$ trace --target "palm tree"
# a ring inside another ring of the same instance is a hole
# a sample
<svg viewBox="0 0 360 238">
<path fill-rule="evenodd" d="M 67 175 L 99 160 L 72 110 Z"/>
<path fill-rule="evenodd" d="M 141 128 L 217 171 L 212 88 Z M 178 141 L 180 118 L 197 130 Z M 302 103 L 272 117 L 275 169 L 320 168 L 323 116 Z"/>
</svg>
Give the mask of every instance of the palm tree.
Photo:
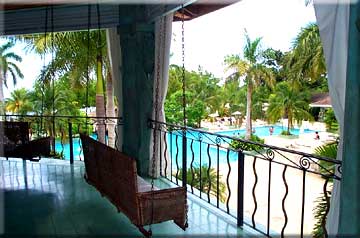
<svg viewBox="0 0 360 238">
<path fill-rule="evenodd" d="M 24 77 L 16 63 L 21 62 L 22 58 L 13 52 L 9 51 L 14 45 L 14 43 L 10 41 L 0 46 L 0 101 L 1 105 L 4 101 L 4 97 L 3 86 L 4 84 L 6 88 L 8 84 L 7 80 L 9 75 L 12 78 L 14 86 L 16 83 L 18 78 L 22 78 Z"/>
<path fill-rule="evenodd" d="M 95 74 L 97 79 L 96 88 L 96 117 L 103 117 L 107 114 L 105 108 L 105 91 L 104 72 L 107 77 L 108 83 L 112 88 L 112 79 L 110 73 L 108 61 L 106 47 L 105 31 L 94 30 L 89 32 L 90 41 L 87 32 L 65 32 L 53 33 L 51 37 L 49 36 L 45 39 L 45 35 L 38 35 L 22 36 L 20 39 L 28 43 L 28 49 L 41 54 L 52 52 L 56 55 L 47 67 L 45 77 L 50 78 L 57 74 L 61 74 L 68 73 L 72 78 L 74 85 L 80 86 L 84 86 L 87 80 L 88 74 Z M 103 120 L 99 120 L 97 126 L 98 140 L 105 144 L 105 125 Z M 107 100 L 113 100 L 113 90 L 107 89 Z M 114 112 L 114 103 L 107 102 L 108 112 Z M 114 131 L 109 129 L 109 137 L 113 138 Z"/>
<path fill-rule="evenodd" d="M 294 121 L 300 122 L 304 119 L 311 119 L 312 117 L 308 110 L 309 105 L 308 100 L 309 97 L 305 91 L 298 91 L 288 82 L 281 82 L 276 85 L 275 89 L 275 93 L 271 94 L 269 100 L 269 106 L 267 110 L 267 114 L 268 120 L 272 123 L 277 121 L 283 117 L 287 117 L 288 121 L 287 134 L 290 134 L 290 129 L 293 128 Z"/>
<path fill-rule="evenodd" d="M 275 81 L 275 77 L 272 70 L 268 68 L 261 62 L 262 58 L 262 52 L 260 46 L 261 38 L 257 38 L 252 42 L 249 37 L 246 33 L 245 35 L 246 39 L 246 43 L 244 49 L 244 58 L 241 58 L 240 55 L 234 55 L 226 56 L 224 62 L 227 67 L 226 71 L 231 70 L 234 72 L 230 75 L 228 80 L 243 80 L 247 87 L 247 93 L 246 116 L 246 134 L 245 138 L 250 140 L 252 132 L 251 110 L 252 100 L 252 94 L 255 87 L 260 84 L 265 83 L 271 87 Z"/>
<path fill-rule="evenodd" d="M 29 93 L 25 88 L 21 88 L 21 89 L 14 90 L 11 94 L 10 98 L 6 99 L 5 101 L 5 105 L 6 111 L 9 111 L 15 114 L 25 115 L 29 112 L 32 111 L 32 105 L 30 101 L 29 94 Z"/>
<path fill-rule="evenodd" d="M 297 86 L 299 86 L 299 82 L 304 81 L 303 80 L 312 82 L 318 80 L 326 74 L 326 67 L 322 44 L 320 38 L 319 29 L 316 23 L 309 23 L 306 27 L 302 28 L 293 43 L 292 50 L 286 57 L 285 67 L 289 73 L 290 77 Z"/>
<path fill-rule="evenodd" d="M 34 111 L 38 116 L 46 116 L 43 118 L 44 128 L 49 136 L 56 136 L 56 131 L 60 130 L 61 128 L 65 128 L 68 124 L 68 122 L 63 120 L 56 120 L 55 132 L 53 125 L 54 122 L 50 116 L 55 115 L 79 115 L 80 111 L 74 103 L 74 96 L 69 88 L 65 88 L 62 84 L 60 80 L 54 83 L 54 86 L 49 82 L 44 82 L 39 79 L 35 82 L 34 89 L 30 94 L 30 101 L 32 102 Z M 55 110 L 53 113 L 53 106 L 54 105 Z M 55 90 L 52 88 L 55 87 Z"/>
</svg>

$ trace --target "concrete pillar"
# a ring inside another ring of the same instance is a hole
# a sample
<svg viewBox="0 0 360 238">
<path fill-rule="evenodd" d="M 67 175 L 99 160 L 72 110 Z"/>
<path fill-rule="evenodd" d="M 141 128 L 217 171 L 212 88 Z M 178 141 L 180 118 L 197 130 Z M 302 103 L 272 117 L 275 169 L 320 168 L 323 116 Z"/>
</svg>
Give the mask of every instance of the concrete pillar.
<svg viewBox="0 0 360 238">
<path fill-rule="evenodd" d="M 138 174 L 142 175 L 148 175 L 149 161 L 149 156 L 150 130 L 147 124 L 148 118 L 151 118 L 153 105 L 152 100 L 153 85 L 154 55 L 155 44 L 154 31 L 154 24 L 138 24 L 124 25 L 119 28 L 121 45 L 123 70 L 122 76 L 123 80 L 122 88 L 123 96 L 123 116 L 124 120 L 123 135 L 123 152 L 137 159 Z"/>
<path fill-rule="evenodd" d="M 360 3 L 354 3 L 350 5 L 349 30 L 349 37 L 348 56 L 346 89 L 344 123 L 344 136 L 342 178 L 341 185 L 340 208 L 339 233 L 339 237 L 360 237 L 360 152 Z"/>
</svg>

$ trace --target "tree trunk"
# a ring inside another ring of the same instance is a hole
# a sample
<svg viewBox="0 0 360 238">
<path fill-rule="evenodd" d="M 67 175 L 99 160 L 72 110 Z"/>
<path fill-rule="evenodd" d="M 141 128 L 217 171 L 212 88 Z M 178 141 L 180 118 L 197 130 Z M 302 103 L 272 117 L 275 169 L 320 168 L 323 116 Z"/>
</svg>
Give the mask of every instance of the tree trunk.
<svg viewBox="0 0 360 238">
<path fill-rule="evenodd" d="M 292 122 L 293 118 L 292 120 L 292 115 L 288 110 L 287 114 L 288 122 L 288 129 L 287 130 L 289 136 L 290 134 L 290 130 L 293 126 Z"/>
<path fill-rule="evenodd" d="M 247 90 L 247 97 L 246 114 L 246 134 L 245 139 L 249 140 L 251 138 L 252 132 L 252 126 L 251 113 L 252 95 L 252 86 L 248 81 Z"/>
<path fill-rule="evenodd" d="M 114 99 L 113 88 L 113 82 L 111 72 L 109 68 L 107 75 L 106 94 L 107 95 L 106 114 L 109 117 L 115 117 Z M 115 128 L 117 123 L 117 119 L 110 119 L 108 120 L 107 120 L 108 140 L 108 145 L 113 148 L 115 147 Z"/>
<path fill-rule="evenodd" d="M 288 116 L 288 123 L 287 130 L 287 134 L 290 135 L 290 128 L 291 126 L 290 119 Z"/>
<path fill-rule="evenodd" d="M 104 117 L 105 115 L 105 111 L 104 90 L 104 85 L 102 73 L 102 56 L 98 54 L 97 59 L 97 73 L 96 94 L 96 116 L 99 117 Z M 105 122 L 103 118 L 98 118 L 96 121 L 97 126 L 96 124 L 97 131 L 98 141 L 105 144 Z"/>
</svg>

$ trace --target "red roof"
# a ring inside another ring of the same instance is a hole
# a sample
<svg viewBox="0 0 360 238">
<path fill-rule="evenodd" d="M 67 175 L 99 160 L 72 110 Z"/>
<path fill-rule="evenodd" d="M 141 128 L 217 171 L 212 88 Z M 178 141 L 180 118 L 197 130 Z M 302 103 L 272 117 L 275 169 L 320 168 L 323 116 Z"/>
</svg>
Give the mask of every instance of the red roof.
<svg viewBox="0 0 360 238">
<path fill-rule="evenodd" d="M 310 107 L 332 107 L 331 103 L 331 99 L 329 93 L 318 93 L 313 95 L 312 94 Z"/>
</svg>

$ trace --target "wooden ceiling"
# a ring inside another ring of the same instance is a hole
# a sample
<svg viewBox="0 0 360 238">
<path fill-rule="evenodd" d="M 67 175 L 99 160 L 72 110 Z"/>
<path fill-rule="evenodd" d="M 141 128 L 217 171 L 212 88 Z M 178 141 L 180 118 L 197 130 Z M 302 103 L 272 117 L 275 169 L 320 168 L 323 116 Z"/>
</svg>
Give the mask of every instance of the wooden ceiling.
<svg viewBox="0 0 360 238">
<path fill-rule="evenodd" d="M 231 5 L 229 3 L 217 4 L 195 4 L 197 3 L 186 6 L 184 9 L 177 10 L 174 14 L 174 21 L 180 21 L 183 19 L 186 21 L 191 20 L 196 18 L 207 14 L 220 9 L 229 5 Z"/>
</svg>

